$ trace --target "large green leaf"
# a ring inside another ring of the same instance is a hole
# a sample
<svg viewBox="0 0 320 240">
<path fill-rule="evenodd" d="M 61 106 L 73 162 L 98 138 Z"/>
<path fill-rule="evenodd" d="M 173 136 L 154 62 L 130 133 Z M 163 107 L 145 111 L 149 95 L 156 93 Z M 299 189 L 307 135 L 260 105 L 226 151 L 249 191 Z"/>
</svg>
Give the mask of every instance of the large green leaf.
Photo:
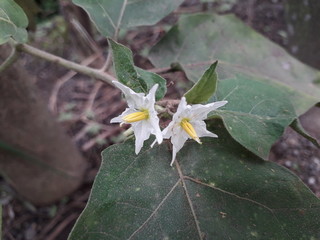
<svg viewBox="0 0 320 240">
<path fill-rule="evenodd" d="M 0 44 L 2 44 L 8 41 L 11 37 L 15 39 L 16 41 L 21 42 L 26 42 L 27 40 L 27 31 L 24 29 L 28 26 L 28 21 L 27 17 L 22 9 L 12 0 L 1 0 L 0 3 Z"/>
<path fill-rule="evenodd" d="M 149 149 L 143 149 L 139 155 L 135 155 L 133 141 L 110 147 L 102 153 L 103 161 L 99 172 L 95 180 L 89 201 L 70 235 L 68 240 L 139 239 L 163 239 L 188 240 L 203 239 L 211 240 L 234 239 L 238 240 L 263 239 L 286 240 L 291 239 L 300 240 L 320 239 L 320 201 L 297 177 L 287 170 L 273 163 L 264 161 L 254 155 L 235 142 L 219 124 L 214 127 L 214 132 L 220 135 L 218 139 L 204 138 L 202 146 L 192 141 L 188 142 L 178 154 L 178 163 L 173 167 L 168 166 L 172 157 L 165 144 Z"/>
<path fill-rule="evenodd" d="M 150 72 L 144 70 L 134 66 L 132 54 L 131 50 L 123 45 L 116 42 L 111 39 L 108 39 L 110 45 L 112 50 L 113 56 L 113 60 L 116 73 L 118 80 L 132 89 L 136 92 L 141 92 L 148 93 L 151 88 L 156 84 L 159 84 L 156 94 L 156 100 L 160 100 L 165 95 L 166 91 L 166 80 L 160 76 L 154 73 Z"/>
<path fill-rule="evenodd" d="M 223 120 L 229 133 L 240 143 L 248 149 L 264 159 L 268 158 L 269 151 L 271 147 L 282 134 L 284 130 L 296 117 L 293 107 L 289 99 L 289 94 L 282 88 L 271 82 L 269 84 L 256 78 L 252 78 L 238 74 L 232 79 L 226 79 L 220 82 L 216 94 L 216 98 L 220 100 L 228 100 L 228 103 L 222 108 L 213 112 L 212 115 L 219 115 Z M 213 97 L 212 101 L 216 100 Z"/>
<path fill-rule="evenodd" d="M 92 21 L 94 22 L 98 29 L 103 35 L 111 37 L 116 33 L 119 28 L 125 28 L 146 25 L 153 25 L 179 6 L 184 1 L 182 0 L 109 0 L 73 0 L 74 3 L 85 9 L 88 13 Z"/>
<path fill-rule="evenodd" d="M 156 67 L 167 67 L 172 63 L 179 62 L 185 71 L 189 79 L 193 81 L 197 81 L 203 73 L 206 68 L 216 60 L 219 60 L 218 75 L 220 79 L 234 78 L 238 73 L 261 77 L 258 79 L 269 79 L 293 89 L 290 97 L 296 111 L 299 115 L 303 113 L 320 99 L 320 88 L 312 82 L 320 77 L 317 71 L 303 64 L 288 54 L 285 50 L 256 32 L 232 15 L 218 16 L 203 14 L 195 14 L 181 17 L 177 25 L 173 27 L 157 45 L 152 48 L 150 55 L 152 61 Z"/>
</svg>

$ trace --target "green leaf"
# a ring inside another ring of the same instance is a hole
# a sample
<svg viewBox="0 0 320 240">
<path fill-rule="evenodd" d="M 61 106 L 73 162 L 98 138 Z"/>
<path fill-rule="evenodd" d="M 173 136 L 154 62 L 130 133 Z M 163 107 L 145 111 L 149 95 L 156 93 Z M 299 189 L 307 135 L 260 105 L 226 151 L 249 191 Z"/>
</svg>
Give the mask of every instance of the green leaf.
<svg viewBox="0 0 320 240">
<path fill-rule="evenodd" d="M 179 6 L 184 0 L 112 0 L 73 0 L 73 2 L 83 8 L 89 15 L 91 19 L 95 24 L 100 32 L 105 36 L 112 36 L 121 28 L 126 28 L 147 25 L 151 25 L 155 24 Z"/>
<path fill-rule="evenodd" d="M 171 63 L 179 62 L 189 79 L 193 81 L 197 81 L 208 66 L 215 60 L 219 60 L 219 65 L 217 68 L 218 75 L 220 80 L 233 78 L 239 73 L 247 75 L 256 76 L 260 79 L 268 80 L 279 83 L 292 89 L 290 99 L 296 111 L 300 115 L 320 100 L 320 88 L 312 82 L 318 78 L 318 72 L 295 59 L 282 48 L 256 32 L 232 15 L 217 16 L 206 14 L 195 14 L 181 17 L 177 25 L 172 28 L 156 46 L 151 49 L 150 56 L 152 61 L 155 66 L 160 68 L 170 66 Z"/>
<path fill-rule="evenodd" d="M 22 43 L 27 41 L 28 36 L 27 35 L 27 31 L 24 29 L 28 26 L 28 21 L 27 17 L 24 12 L 19 5 L 18 5 L 12 0 L 1 0 L 0 3 L 0 44 L 2 44 L 8 41 L 11 37 L 15 39 L 17 41 Z"/>
<path fill-rule="evenodd" d="M 114 65 L 116 74 L 119 81 L 132 89 L 136 92 L 141 92 L 148 93 L 151 88 L 156 84 L 159 84 L 156 94 L 156 100 L 160 100 L 165 95 L 166 91 L 166 80 L 160 76 L 154 73 L 150 72 L 144 70 L 134 66 L 132 54 L 131 50 L 123 45 L 116 42 L 111 39 L 108 39 L 110 45 L 112 50 Z"/>
<path fill-rule="evenodd" d="M 102 153 L 102 164 L 94 183 L 89 201 L 69 236 L 69 240 L 136 239 L 134 240 L 159 239 L 191 240 L 198 239 L 287 239 L 318 239 L 320 235 L 320 201 L 298 178 L 286 169 L 273 163 L 264 161 L 252 154 L 232 139 L 219 123 L 212 129 L 219 135 L 219 139 L 209 138 L 203 138 L 203 144 L 199 145 L 193 141 L 188 141 L 182 150 L 178 154 L 178 163 L 173 167 L 168 166 L 172 157 L 165 144 L 149 149 L 143 149 L 139 155 L 134 155 L 134 142 L 130 141 L 123 144 L 112 146 Z"/>
<path fill-rule="evenodd" d="M 220 100 L 226 100 L 229 102 L 224 107 L 211 113 L 211 116 L 218 115 L 222 118 L 225 125 L 232 137 L 248 149 L 264 159 L 268 159 L 268 155 L 271 147 L 283 133 L 285 128 L 296 118 L 293 107 L 286 92 L 274 83 L 269 84 L 256 78 L 250 78 L 247 76 L 238 75 L 231 79 L 226 79 L 220 82 L 217 91 L 216 98 Z"/>
<path fill-rule="evenodd" d="M 206 71 L 203 75 L 195 84 L 184 96 L 185 96 L 188 103 L 191 104 L 202 103 L 208 101 L 211 96 L 215 93 L 217 86 L 217 75 L 215 71 L 218 62 L 217 61 L 211 65 Z"/>
<path fill-rule="evenodd" d="M 296 118 L 290 125 L 290 127 L 302 136 L 308 140 L 312 143 L 317 147 L 320 148 L 320 145 L 316 138 L 312 137 L 303 127 L 300 122 L 299 118 Z"/>
</svg>

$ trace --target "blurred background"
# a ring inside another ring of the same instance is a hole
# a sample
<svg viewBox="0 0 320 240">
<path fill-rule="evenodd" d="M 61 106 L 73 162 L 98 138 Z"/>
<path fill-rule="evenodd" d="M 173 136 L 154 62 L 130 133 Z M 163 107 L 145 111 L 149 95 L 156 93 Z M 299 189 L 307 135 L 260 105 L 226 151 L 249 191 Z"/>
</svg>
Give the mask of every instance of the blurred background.
<svg viewBox="0 0 320 240">
<path fill-rule="evenodd" d="M 86 204 L 90 190 L 101 161 L 100 154 L 103 149 L 122 140 L 119 134 L 124 130 L 117 125 L 109 123 L 111 118 L 122 112 L 126 105 L 121 99 L 120 92 L 111 86 L 59 66 L 24 54 L 0 80 L 9 79 L 24 79 L 15 81 L 26 89 L 33 89 L 29 96 L 21 90 L 12 89 L 11 85 L 0 84 L 0 105 L 2 114 L 7 114 L 6 109 L 16 107 L 11 123 L 0 122 L 0 191 L 0 203 L 2 207 L 2 234 L 4 240 L 55 240 L 66 239 L 74 223 Z M 200 12 L 210 12 L 218 14 L 234 14 L 245 23 L 272 41 L 283 47 L 296 58 L 314 68 L 320 69 L 320 0 L 186 0 L 179 8 L 153 27 L 140 27 L 120 32 L 119 41 L 132 49 L 136 65 L 145 69 L 155 69 L 145 56 L 149 50 L 177 20 L 179 15 Z M 29 44 L 70 60 L 89 66 L 99 68 L 103 66 L 107 53 L 107 41 L 97 31 L 84 11 L 67 0 L 15 0 L 26 12 L 29 19 Z M 275 161 L 293 171 L 320 197 L 320 151 L 310 142 L 289 128 L 282 137 L 273 147 L 270 156 L 270 161 Z M 161 74 L 171 86 L 167 94 L 173 99 L 182 96 L 181 86 L 185 88 L 188 84 L 183 73 L 178 71 Z M 305 129 L 314 137 L 320 140 L 320 109 L 314 107 L 300 118 Z M 2 46 L 0 50 L 0 64 L 9 53 L 8 47 Z M 28 137 L 15 130 L 16 125 L 27 126 Z M 49 159 L 49 164 L 42 164 L 38 157 Z M 50 158 L 57 158 L 61 161 L 51 165 Z M 43 134 L 45 128 L 50 133 Z M 50 145 L 49 153 L 45 147 Z M 15 169 L 8 174 L 8 169 Z M 27 101 L 31 104 L 20 104 Z"/>
</svg>

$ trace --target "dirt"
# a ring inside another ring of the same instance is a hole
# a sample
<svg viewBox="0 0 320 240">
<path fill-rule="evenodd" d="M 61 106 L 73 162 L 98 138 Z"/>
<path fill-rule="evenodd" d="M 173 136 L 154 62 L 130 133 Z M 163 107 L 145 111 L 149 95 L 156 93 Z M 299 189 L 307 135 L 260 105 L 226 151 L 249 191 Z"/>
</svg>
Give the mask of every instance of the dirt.
<svg viewBox="0 0 320 240">
<path fill-rule="evenodd" d="M 98 83 L 89 78 L 79 75 L 70 78 L 66 77 L 67 71 L 54 65 L 26 57 L 27 66 L 38 76 L 37 86 L 41 89 L 41 93 L 57 117 L 65 127 L 68 133 L 88 161 L 90 166 L 87 172 L 86 178 L 81 188 L 71 195 L 50 206 L 44 207 L 36 207 L 21 198 L 4 180 L 0 178 L 0 187 L 1 191 L 0 202 L 3 206 L 3 240 L 38 240 L 42 239 L 53 240 L 66 239 L 77 218 L 85 206 L 90 193 L 91 187 L 100 164 L 100 152 L 105 148 L 119 139 L 115 138 L 121 130 L 118 126 L 109 124 L 111 118 L 121 112 L 125 105 L 120 99 L 119 91 L 109 86 Z M 274 161 L 295 172 L 316 195 L 320 198 L 320 150 L 309 141 L 292 130 L 288 128 L 278 142 L 273 145 L 269 160 Z M 282 46 L 286 46 L 286 39 L 283 34 L 286 29 L 284 18 L 284 12 L 283 1 L 261 1 L 247 0 L 237 4 L 224 12 L 233 12 L 249 25 Z M 155 27 L 149 28 L 140 28 L 129 32 L 123 42 L 129 45 L 135 53 L 135 62 L 141 67 L 148 69 L 153 67 L 148 60 L 138 53 L 143 50 L 143 46 L 151 46 L 165 34 L 163 24 L 173 24 L 177 19 L 178 12 L 197 11 L 202 9 L 198 1 L 187 1 L 179 10 L 167 17 Z M 308 131 L 320 140 L 320 108 L 314 108 L 301 117 L 301 122 Z M 77 55 L 76 49 L 69 46 L 63 49 L 49 49 L 56 54 L 62 53 L 65 57 L 69 59 Z M 57 95 L 56 105 L 52 103 L 53 89 L 62 78 L 67 79 Z M 176 71 L 175 75 L 168 73 L 164 76 L 168 81 L 169 86 L 173 81 L 184 78 L 184 74 Z M 97 58 L 91 66 L 101 67 L 103 63 L 103 58 Z M 175 97 L 181 95 L 176 88 L 171 88 L 169 95 Z M 44 46 L 42 41 L 38 40 L 37 44 L 40 48 Z"/>
</svg>

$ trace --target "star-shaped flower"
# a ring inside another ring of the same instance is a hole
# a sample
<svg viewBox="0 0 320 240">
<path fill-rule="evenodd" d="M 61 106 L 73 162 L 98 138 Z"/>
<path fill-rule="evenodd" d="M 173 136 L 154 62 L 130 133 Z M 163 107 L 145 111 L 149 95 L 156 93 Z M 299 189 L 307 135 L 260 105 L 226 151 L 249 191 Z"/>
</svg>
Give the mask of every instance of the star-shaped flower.
<svg viewBox="0 0 320 240">
<path fill-rule="evenodd" d="M 180 102 L 178 106 L 177 111 L 173 116 L 173 118 L 169 125 L 162 131 L 163 138 L 168 139 L 171 137 L 171 141 L 173 146 L 173 151 L 172 160 L 170 165 L 172 166 L 176 157 L 177 152 L 182 148 L 187 139 L 192 138 L 201 145 L 200 137 L 218 137 L 217 135 L 207 130 L 205 122 L 203 120 L 207 118 L 208 113 L 226 104 L 228 101 L 221 101 L 208 104 L 204 105 L 201 104 L 189 105 L 188 106 L 185 97 L 183 97 Z"/>
<path fill-rule="evenodd" d="M 124 94 L 127 101 L 128 107 L 120 116 L 111 119 L 110 123 L 116 123 L 120 122 L 122 124 L 131 124 L 134 132 L 135 138 L 135 153 L 138 154 L 143 146 L 144 141 L 150 137 L 150 133 L 156 136 L 156 140 L 160 145 L 163 139 L 160 127 L 159 126 L 159 118 L 157 117 L 157 113 L 154 107 L 155 101 L 155 94 L 159 84 L 156 84 L 152 87 L 147 96 L 143 93 L 137 93 L 133 91 L 133 90 L 117 81 L 113 81 L 113 84 L 121 90 Z"/>
</svg>

